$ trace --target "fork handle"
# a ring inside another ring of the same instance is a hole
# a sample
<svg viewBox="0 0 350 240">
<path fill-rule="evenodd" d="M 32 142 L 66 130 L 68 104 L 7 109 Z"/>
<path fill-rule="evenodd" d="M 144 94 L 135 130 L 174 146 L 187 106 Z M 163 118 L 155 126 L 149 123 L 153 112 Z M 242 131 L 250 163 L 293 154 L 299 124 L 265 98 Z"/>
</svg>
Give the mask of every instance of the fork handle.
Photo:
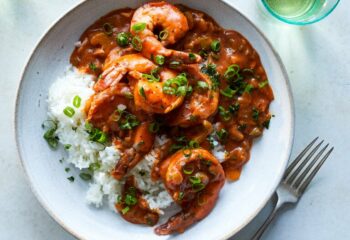
<svg viewBox="0 0 350 240">
<path fill-rule="evenodd" d="M 252 238 L 252 240 L 259 240 L 262 236 L 265 231 L 268 227 L 271 222 L 272 222 L 274 218 L 277 214 L 280 208 L 282 207 L 283 203 L 278 199 L 277 203 L 275 207 L 263 224 L 258 230 Z"/>
</svg>

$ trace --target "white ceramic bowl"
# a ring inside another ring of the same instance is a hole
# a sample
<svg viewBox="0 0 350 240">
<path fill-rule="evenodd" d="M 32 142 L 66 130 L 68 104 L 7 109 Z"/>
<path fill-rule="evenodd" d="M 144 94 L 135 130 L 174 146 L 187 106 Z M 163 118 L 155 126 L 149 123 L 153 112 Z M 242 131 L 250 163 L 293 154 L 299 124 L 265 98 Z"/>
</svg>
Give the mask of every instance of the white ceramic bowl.
<svg viewBox="0 0 350 240">
<path fill-rule="evenodd" d="M 189 239 L 193 240 L 226 239 L 233 235 L 246 225 L 264 206 L 274 191 L 282 176 L 289 156 L 292 144 L 294 122 L 292 97 L 286 73 L 280 59 L 267 40 L 251 22 L 235 9 L 220 0 L 200 1 L 181 0 L 172 2 L 185 4 L 190 7 L 204 11 L 214 18 L 222 27 L 236 30 L 243 34 L 252 44 L 259 54 L 266 71 L 275 94 L 275 98 L 269 110 L 277 116 L 272 119 L 270 129 L 264 132 L 263 136 L 255 142 L 251 155 L 251 159 L 245 166 L 240 180 L 234 183 L 227 183 L 221 193 L 216 206 L 209 216 L 181 235 L 159 237 L 154 234 L 152 228 L 135 225 L 126 222 L 114 213 L 106 209 L 96 209 L 87 205 L 84 200 L 87 187 L 86 183 L 77 178 L 73 184 L 66 180 L 67 176 L 58 160 L 61 158 L 62 152 L 50 150 L 42 137 L 43 133 L 41 124 L 46 118 L 47 105 L 46 100 L 49 87 L 56 78 L 63 73 L 69 63 L 69 57 L 78 38 L 87 27 L 100 17 L 114 9 L 139 6 L 141 1 L 135 0 L 90 0 L 82 3 L 61 18 L 43 37 L 32 54 L 24 71 L 18 93 L 16 109 L 16 135 L 20 156 L 34 192 L 41 203 L 54 219 L 73 235 L 81 239 L 101 239 L 105 240 L 114 239 Z"/>
</svg>

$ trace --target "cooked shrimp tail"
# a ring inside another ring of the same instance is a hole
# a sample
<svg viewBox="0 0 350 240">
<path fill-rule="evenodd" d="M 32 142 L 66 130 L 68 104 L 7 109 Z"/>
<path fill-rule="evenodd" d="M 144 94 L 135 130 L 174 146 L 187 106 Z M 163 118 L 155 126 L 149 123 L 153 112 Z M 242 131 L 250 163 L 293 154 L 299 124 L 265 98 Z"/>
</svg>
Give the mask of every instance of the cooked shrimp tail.
<svg viewBox="0 0 350 240">
<path fill-rule="evenodd" d="M 164 161 L 161 166 L 161 176 L 168 191 L 175 201 L 182 207 L 182 211 L 170 218 L 165 224 L 158 226 L 155 230 L 156 233 L 160 235 L 166 235 L 176 232 L 180 233 L 193 224 L 199 221 L 208 215 L 214 207 L 220 191 L 224 184 L 225 180 L 225 175 L 222 167 L 216 158 L 210 154 L 207 150 L 201 149 L 187 149 L 185 150 L 180 150 Z"/>
</svg>

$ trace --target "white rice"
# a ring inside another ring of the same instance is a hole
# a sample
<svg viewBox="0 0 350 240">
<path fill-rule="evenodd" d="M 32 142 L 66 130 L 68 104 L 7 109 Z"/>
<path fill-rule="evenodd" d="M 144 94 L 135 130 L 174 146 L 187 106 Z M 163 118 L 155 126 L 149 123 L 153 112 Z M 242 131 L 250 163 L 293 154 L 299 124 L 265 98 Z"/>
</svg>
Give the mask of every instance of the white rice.
<svg viewBox="0 0 350 240">
<path fill-rule="evenodd" d="M 65 160 L 81 170 L 88 168 L 93 163 L 100 163 L 100 168 L 93 173 L 93 177 L 86 195 L 86 202 L 97 207 L 102 206 L 106 199 L 111 209 L 115 211 L 114 205 L 121 191 L 123 181 L 118 181 L 111 177 L 109 173 L 113 168 L 120 157 L 120 153 L 115 147 L 111 146 L 104 147 L 100 144 L 89 141 L 89 135 L 85 130 L 85 114 L 83 110 L 85 103 L 94 92 L 92 88 L 93 84 L 93 76 L 81 73 L 71 66 L 64 74 L 64 75 L 56 80 L 49 90 L 48 103 L 48 114 L 49 118 L 58 122 L 58 126 L 56 133 L 59 138 L 59 142 L 63 145 L 70 145 Z M 146 192 L 144 198 L 148 201 L 150 208 L 158 210 L 163 213 L 162 209 L 170 206 L 173 201 L 161 181 L 153 182 L 150 177 L 153 162 L 155 159 L 152 151 L 129 173 L 134 175 L 139 188 Z M 73 117 L 67 117 L 62 111 L 68 106 L 76 110 Z M 81 104 L 78 109 L 73 106 L 73 98 L 78 95 L 81 99 Z M 164 136 L 156 137 L 156 142 L 155 146 L 163 144 L 166 139 Z M 125 108 L 121 104 L 118 108 Z M 141 169 L 145 174 L 140 174 Z"/>
</svg>

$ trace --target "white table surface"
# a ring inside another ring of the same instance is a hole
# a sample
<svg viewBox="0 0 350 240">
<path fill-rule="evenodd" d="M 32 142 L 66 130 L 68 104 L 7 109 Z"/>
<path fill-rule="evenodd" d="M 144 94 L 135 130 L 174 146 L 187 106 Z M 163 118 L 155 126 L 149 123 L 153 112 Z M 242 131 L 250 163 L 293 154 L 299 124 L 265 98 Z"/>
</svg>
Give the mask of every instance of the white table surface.
<svg viewBox="0 0 350 240">
<path fill-rule="evenodd" d="M 227 0 L 252 20 L 268 37 L 281 56 L 290 78 L 295 101 L 296 116 L 295 139 L 292 156 L 296 155 L 307 143 L 317 135 L 325 139 L 335 146 L 335 151 L 315 179 L 298 205 L 283 212 L 263 238 L 271 240 L 307 240 L 350 239 L 350 174 L 349 169 L 350 165 L 348 152 L 350 148 L 349 134 L 350 112 L 350 5 L 348 1 L 342 1 L 332 14 L 321 22 L 305 27 L 289 26 L 261 13 L 257 7 L 255 0 Z M 80 0 L 0 0 L 0 67 L 1 71 L 0 84 L 1 88 L 0 99 L 0 239 L 70 240 L 74 238 L 64 231 L 46 212 L 40 205 L 32 193 L 21 166 L 15 145 L 13 117 L 16 94 L 21 72 L 32 50 L 40 38 L 51 24 L 72 7 L 78 4 Z M 231 240 L 243 240 L 248 239 L 265 218 L 270 209 L 270 204 L 251 223 Z"/>
</svg>

